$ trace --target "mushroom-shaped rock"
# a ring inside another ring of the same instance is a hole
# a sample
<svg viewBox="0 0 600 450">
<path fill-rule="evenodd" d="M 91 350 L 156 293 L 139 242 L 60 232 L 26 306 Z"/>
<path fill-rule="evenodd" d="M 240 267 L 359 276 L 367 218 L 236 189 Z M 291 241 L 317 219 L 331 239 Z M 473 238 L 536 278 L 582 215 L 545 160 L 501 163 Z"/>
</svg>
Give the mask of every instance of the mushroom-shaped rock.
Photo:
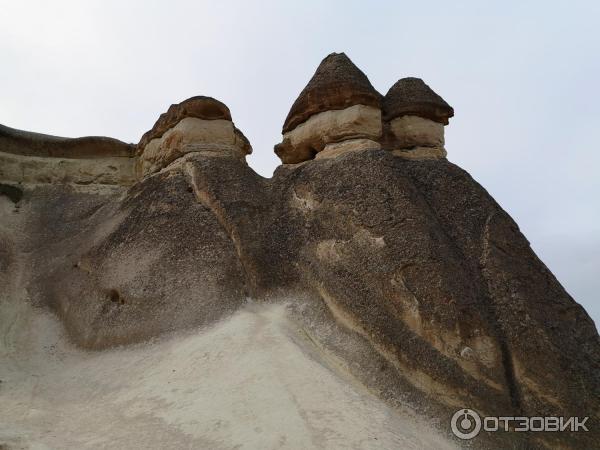
<svg viewBox="0 0 600 450">
<path fill-rule="evenodd" d="M 288 132 L 314 115 L 321 112 L 332 110 L 338 110 L 359 104 L 380 108 L 381 102 L 381 95 L 374 88 L 364 73 L 343 53 L 332 53 L 322 60 L 315 73 L 292 106 L 283 126 L 283 133 Z"/>
<path fill-rule="evenodd" d="M 399 80 L 391 87 L 383 100 L 383 110 L 384 120 L 389 121 L 397 117 L 407 115 L 413 115 L 432 120 L 447 125 L 448 119 L 454 115 L 453 108 L 441 97 L 437 94 L 420 78 L 408 77 Z"/>
<path fill-rule="evenodd" d="M 382 110 L 386 133 L 386 146 L 401 156 L 412 158 L 437 158 L 446 156 L 444 145 L 444 125 L 448 125 L 448 119 L 454 115 L 453 109 L 421 79 L 410 77 L 401 79 L 390 88 L 383 100 Z"/>
<path fill-rule="evenodd" d="M 143 135 L 138 145 L 138 151 L 141 175 L 147 175 L 158 171 L 186 153 L 195 152 L 214 155 L 235 157 L 245 161 L 245 156 L 253 152 L 250 143 L 240 130 L 235 127 L 229 110 L 225 104 L 211 97 L 195 96 L 180 103 L 171 105 L 167 111 L 161 115 L 153 127 Z"/>
<path fill-rule="evenodd" d="M 283 142 L 275 146 L 275 151 L 284 163 L 296 163 L 312 159 L 329 144 L 350 140 L 360 140 L 360 147 L 365 147 L 364 139 L 371 141 L 369 145 L 379 149 L 378 142 L 381 136 L 381 104 L 382 96 L 375 90 L 364 73 L 358 69 L 344 53 L 332 53 L 323 60 L 307 85 L 294 103 L 283 125 Z M 350 150 L 354 147 L 348 142 L 345 148 Z"/>
</svg>

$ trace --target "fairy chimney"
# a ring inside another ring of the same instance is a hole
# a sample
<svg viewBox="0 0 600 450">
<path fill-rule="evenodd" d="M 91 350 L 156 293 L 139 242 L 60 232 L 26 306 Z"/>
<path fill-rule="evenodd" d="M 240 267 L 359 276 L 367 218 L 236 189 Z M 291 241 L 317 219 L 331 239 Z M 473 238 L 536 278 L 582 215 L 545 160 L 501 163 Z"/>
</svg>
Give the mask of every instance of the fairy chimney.
<svg viewBox="0 0 600 450">
<path fill-rule="evenodd" d="M 399 156 L 411 158 L 442 158 L 446 156 L 444 145 L 444 125 L 448 125 L 448 119 L 454 115 L 453 109 L 421 79 L 410 77 L 401 79 L 390 88 L 383 100 L 384 146 Z"/>
<path fill-rule="evenodd" d="M 382 96 L 373 87 L 364 73 L 358 69 L 344 53 L 332 53 L 323 60 L 307 85 L 292 106 L 283 126 L 283 141 L 275 146 L 275 152 L 284 164 L 293 164 L 316 158 L 331 156 L 343 152 L 366 148 L 380 148 L 379 142 L 382 134 L 381 115 L 381 104 Z"/>
<path fill-rule="evenodd" d="M 214 98 L 202 96 L 194 96 L 180 103 L 171 105 L 167 111 L 161 115 L 153 127 L 143 135 L 138 145 L 139 170 L 141 177 L 158 171 L 186 153 L 196 152 L 206 154 L 238 158 L 245 161 L 245 156 L 251 153 L 252 149 L 249 142 L 240 130 L 235 127 L 229 110 L 227 106 Z"/>
</svg>

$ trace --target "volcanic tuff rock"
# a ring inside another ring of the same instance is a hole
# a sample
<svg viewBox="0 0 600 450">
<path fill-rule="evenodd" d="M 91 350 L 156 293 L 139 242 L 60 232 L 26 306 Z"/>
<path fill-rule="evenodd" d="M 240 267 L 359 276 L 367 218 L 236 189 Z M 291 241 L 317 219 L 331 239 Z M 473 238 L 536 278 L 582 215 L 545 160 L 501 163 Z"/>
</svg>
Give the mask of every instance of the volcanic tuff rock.
<svg viewBox="0 0 600 450">
<path fill-rule="evenodd" d="M 364 74 L 343 54 L 334 54 L 328 56 L 322 61 L 314 75 L 293 105 L 284 124 L 282 142 L 275 146 L 275 151 L 284 164 L 294 164 L 316 158 L 322 152 L 321 158 L 337 157 L 347 152 L 384 148 L 394 152 L 398 156 L 414 159 L 437 159 L 446 157 L 444 145 L 444 126 L 453 115 L 453 109 L 419 78 L 404 78 L 395 83 L 384 98 L 374 89 Z"/>
<path fill-rule="evenodd" d="M 210 152 L 224 156 L 238 158 L 245 161 L 245 155 L 252 153 L 252 147 L 241 131 L 234 126 L 229 110 L 224 104 L 210 97 L 196 96 L 177 104 L 171 105 L 167 112 L 162 114 L 151 130 L 144 134 L 138 145 L 138 152 L 140 156 L 140 176 L 148 175 L 165 167 L 178 158 L 189 152 Z"/>
<path fill-rule="evenodd" d="M 0 181 L 16 183 L 60 183 L 122 185 L 131 185 L 136 181 L 135 164 L 135 146 L 111 138 L 94 136 L 78 138 L 65 138 L 18 130 L 0 125 Z"/>
<path fill-rule="evenodd" d="M 389 121 L 399 116 L 410 115 L 422 117 L 447 125 L 448 119 L 454 115 L 454 110 L 421 79 L 412 77 L 399 79 L 389 90 L 383 100 L 383 114 L 384 120 Z"/>
<path fill-rule="evenodd" d="M 290 302 L 297 323 L 317 353 L 325 355 L 395 408 L 408 403 L 424 415 L 434 417 L 449 437 L 449 418 L 457 408 L 469 407 L 491 416 L 590 416 L 587 433 L 487 433 L 470 442 L 474 448 L 591 448 L 598 442 L 600 429 L 600 339 L 591 319 L 539 260 L 513 220 L 470 175 L 438 154 L 435 159 L 411 158 L 392 147 L 373 147 L 360 136 L 326 143 L 313 160 L 279 166 L 270 180 L 258 176 L 241 157 L 229 157 L 236 143 L 213 138 L 226 128 L 208 129 L 209 122 L 233 124 L 226 116 L 208 119 L 172 112 L 173 120 L 161 119 L 160 132 L 144 143 L 141 160 L 152 141 L 160 141 L 173 129 L 190 138 L 190 151 L 176 153 L 145 174 L 132 187 L 65 184 L 19 184 L 22 198 L 9 189 L 20 210 L 6 212 L 0 232 L 0 281 L 7 289 L 15 282 L 25 287 L 34 304 L 51 308 L 61 319 L 74 342 L 92 350 L 142 341 L 165 332 L 215 323 L 238 309 L 249 298 L 262 302 Z M 345 56 L 332 55 L 323 62 L 348 80 L 347 86 L 369 87 L 369 95 L 345 87 L 330 99 L 307 96 L 285 124 L 298 131 L 314 117 L 340 110 L 354 119 L 338 122 L 341 129 L 351 122 L 362 126 L 379 99 Z M 443 123 L 420 115 L 415 108 L 384 120 L 412 117 Z M 324 73 L 319 67 L 315 92 L 327 92 Z M 351 152 L 339 147 L 349 143 L 363 146 Z M 206 136 L 211 136 L 214 151 L 205 151 Z M 12 222 L 20 234 L 6 232 Z M 157 146 L 155 158 L 168 148 Z M 314 122 L 326 133 L 326 122 Z"/>
<path fill-rule="evenodd" d="M 134 146 L 109 137 L 92 136 L 77 138 L 67 138 L 23 131 L 0 125 L 0 151 L 25 156 L 45 157 L 80 158 L 125 157 L 131 157 L 135 152 Z"/>
<path fill-rule="evenodd" d="M 445 101 L 420 79 L 416 78 L 403 78 L 394 84 L 383 99 L 382 107 L 383 121 L 383 131 L 382 144 L 399 156 L 414 159 L 431 159 L 442 158 L 446 156 L 446 151 L 444 147 L 444 125 L 448 125 L 448 119 L 453 116 L 453 110 Z"/>
<path fill-rule="evenodd" d="M 332 53 L 323 59 L 309 83 L 302 91 L 292 106 L 283 126 L 283 133 L 288 132 L 315 114 L 326 111 L 343 109 L 347 107 L 359 104 L 381 108 L 381 95 L 374 88 L 364 73 L 343 53 Z"/>
<path fill-rule="evenodd" d="M 176 125 L 178 122 L 187 117 L 193 117 L 205 120 L 224 120 L 231 121 L 232 119 L 229 109 L 225 104 L 211 97 L 201 96 L 194 96 L 178 104 L 172 104 L 165 113 L 162 114 L 152 128 L 142 136 L 137 148 L 141 149 L 153 139 L 161 137 L 166 131 Z"/>
<path fill-rule="evenodd" d="M 357 141 L 345 143 L 344 149 L 351 150 L 364 147 L 364 140 L 370 140 L 369 148 L 379 148 L 379 141 L 382 133 L 381 112 L 381 95 L 373 87 L 367 78 L 350 60 L 345 54 L 332 53 L 323 60 L 307 85 L 294 103 L 284 123 L 282 142 L 275 146 L 275 152 L 285 164 L 302 162 L 313 158 L 330 144 L 346 141 Z"/>
</svg>

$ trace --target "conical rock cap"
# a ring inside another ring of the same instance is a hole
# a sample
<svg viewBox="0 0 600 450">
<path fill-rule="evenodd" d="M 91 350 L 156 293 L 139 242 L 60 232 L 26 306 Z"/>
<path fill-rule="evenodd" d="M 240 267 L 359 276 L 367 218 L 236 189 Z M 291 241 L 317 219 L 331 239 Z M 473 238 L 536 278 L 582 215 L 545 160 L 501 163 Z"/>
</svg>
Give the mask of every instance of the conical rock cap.
<svg viewBox="0 0 600 450">
<path fill-rule="evenodd" d="M 312 78 L 293 104 L 283 126 L 283 133 L 291 130 L 315 114 L 326 111 L 343 109 L 358 104 L 370 106 L 381 107 L 382 96 L 374 88 L 364 73 L 343 53 L 332 53 L 321 62 Z"/>
<path fill-rule="evenodd" d="M 446 101 L 432 90 L 422 79 L 410 77 L 398 80 L 389 90 L 383 100 L 383 116 L 384 120 L 389 121 L 397 117 L 407 115 L 414 115 L 432 120 L 439 123 L 448 124 L 448 119 L 454 115 L 454 110 Z"/>
</svg>

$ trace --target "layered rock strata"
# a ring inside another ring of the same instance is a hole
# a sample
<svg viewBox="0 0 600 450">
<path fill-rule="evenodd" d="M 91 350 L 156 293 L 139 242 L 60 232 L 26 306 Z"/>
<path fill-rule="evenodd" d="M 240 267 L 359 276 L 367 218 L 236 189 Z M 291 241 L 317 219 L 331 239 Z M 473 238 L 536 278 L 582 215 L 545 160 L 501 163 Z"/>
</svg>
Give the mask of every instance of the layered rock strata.
<svg viewBox="0 0 600 450">
<path fill-rule="evenodd" d="M 213 153 L 218 155 L 236 158 L 245 161 L 245 157 L 252 152 L 252 148 L 242 132 L 235 127 L 228 108 L 222 103 L 210 97 L 198 96 L 186 100 L 178 104 L 173 104 L 166 113 L 162 114 L 151 130 L 144 134 L 138 145 L 139 162 L 138 167 L 139 176 L 144 176 L 157 172 L 185 154 L 193 152 L 207 154 Z"/>
<path fill-rule="evenodd" d="M 307 85 L 294 103 L 284 123 L 282 141 L 275 146 L 275 152 L 285 164 L 294 164 L 318 158 L 334 158 L 349 152 L 385 148 L 397 156 L 413 159 L 437 159 L 447 157 L 444 145 L 444 126 L 453 115 L 453 109 L 438 95 L 419 78 L 404 78 L 395 83 L 383 98 L 373 87 L 365 75 L 343 54 L 334 53 L 324 59 Z"/>
<path fill-rule="evenodd" d="M 467 407 L 489 416 L 589 416 L 587 433 L 485 433 L 469 444 L 474 448 L 594 448 L 600 436 L 600 338 L 592 320 L 537 257 L 515 222 L 470 175 L 444 158 L 396 157 L 419 148 L 441 149 L 440 128 L 453 112 L 436 98 L 418 82 L 400 83 L 386 95 L 383 117 L 369 99 L 379 98 L 372 92 L 354 96 L 350 88 L 340 88 L 340 98 L 303 100 L 294 111 L 284 129 L 289 143 L 277 150 L 283 161 L 308 163 L 280 165 L 270 180 L 260 177 L 243 160 L 251 147 L 236 131 L 225 105 L 202 96 L 171 107 L 137 146 L 144 176 L 127 190 L 82 192 L 65 183 L 0 187 L 0 295 L 20 291 L 27 302 L 55 311 L 75 344 L 94 350 L 139 342 L 170 332 L 213 324 L 238 310 L 249 301 L 285 303 L 304 344 L 322 360 L 331 361 L 331 370 L 360 382 L 383 401 L 400 408 L 407 404 L 435 420 L 451 439 L 450 418 L 455 410 Z M 343 81 L 361 79 L 344 56 L 326 57 L 326 66 L 344 67 L 352 73 L 336 76 Z M 53 152 L 65 152 L 72 141 L 66 140 L 64 149 L 45 144 Z M 327 86 L 325 72 L 318 70 L 319 86 Z M 0 152 L 8 153 L 13 141 L 4 140 Z M 380 132 L 387 122 L 391 135 Z"/>
<path fill-rule="evenodd" d="M 329 150 L 329 156 L 366 148 L 380 148 L 379 142 L 382 134 L 381 113 L 381 96 L 373 87 L 367 78 L 350 60 L 344 53 L 329 55 L 322 61 L 312 78 L 292 106 L 283 126 L 283 138 L 281 143 L 275 146 L 275 152 L 285 164 L 297 163 L 312 159 L 321 151 Z"/>
<path fill-rule="evenodd" d="M 0 180 L 10 183 L 69 183 L 83 185 L 92 184 L 115 185 L 132 185 L 136 180 L 135 157 L 135 147 L 112 138 L 100 137 L 65 138 L 18 130 L 0 125 Z"/>
<path fill-rule="evenodd" d="M 446 156 L 446 151 L 444 147 L 444 125 L 448 125 L 448 119 L 453 116 L 453 109 L 447 103 L 419 78 L 402 78 L 391 87 L 383 100 L 383 108 L 384 146 L 399 156 L 419 159 L 442 158 Z"/>
</svg>

